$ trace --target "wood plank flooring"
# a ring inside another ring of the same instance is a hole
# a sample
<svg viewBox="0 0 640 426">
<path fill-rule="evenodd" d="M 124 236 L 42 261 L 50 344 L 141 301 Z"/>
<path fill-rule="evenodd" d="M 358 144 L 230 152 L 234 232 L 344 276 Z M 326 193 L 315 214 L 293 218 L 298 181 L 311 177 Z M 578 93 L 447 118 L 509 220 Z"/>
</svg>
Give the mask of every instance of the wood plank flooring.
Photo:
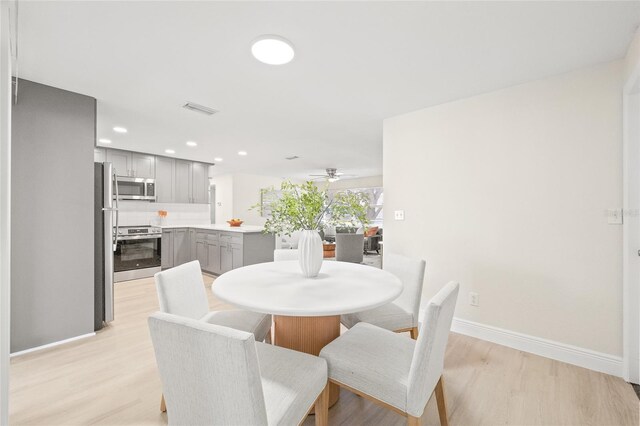
<svg viewBox="0 0 640 426">
<path fill-rule="evenodd" d="M 116 284 L 115 322 L 94 337 L 11 359 L 10 421 L 12 425 L 165 425 L 168 419 L 159 410 L 161 387 L 146 323 L 148 315 L 159 308 L 152 278 Z M 445 362 L 445 391 L 451 425 L 639 425 L 639 402 L 631 386 L 621 379 L 456 334 L 451 334 Z M 403 417 L 343 390 L 340 401 L 330 410 L 329 425 L 405 425 Z M 425 425 L 439 425 L 435 398 L 431 399 L 422 418 Z M 215 300 L 210 290 L 211 277 L 204 276 L 211 309 L 227 309 L 231 307 Z M 309 416 L 304 425 L 313 425 L 313 417 Z"/>
</svg>

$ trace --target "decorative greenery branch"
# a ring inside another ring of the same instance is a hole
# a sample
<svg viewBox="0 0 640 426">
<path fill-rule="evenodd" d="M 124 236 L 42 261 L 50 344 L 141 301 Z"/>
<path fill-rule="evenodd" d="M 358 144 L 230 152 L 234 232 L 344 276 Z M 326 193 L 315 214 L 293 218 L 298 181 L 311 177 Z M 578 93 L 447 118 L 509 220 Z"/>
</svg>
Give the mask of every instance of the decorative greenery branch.
<svg viewBox="0 0 640 426">
<path fill-rule="evenodd" d="M 337 193 L 331 201 L 328 196 L 327 187 L 319 188 L 312 180 L 301 184 L 294 184 L 285 180 L 281 185 L 279 197 L 273 200 L 270 206 L 271 215 L 267 220 L 264 227 L 264 232 L 290 236 L 292 232 L 304 230 L 321 230 L 326 226 L 345 225 L 354 227 L 365 226 L 369 223 L 367 216 L 367 210 L 369 203 L 368 195 L 360 192 L 346 191 Z M 262 205 L 258 204 L 251 207 L 251 209 L 262 211 Z M 272 186 L 267 192 L 276 191 Z"/>
</svg>

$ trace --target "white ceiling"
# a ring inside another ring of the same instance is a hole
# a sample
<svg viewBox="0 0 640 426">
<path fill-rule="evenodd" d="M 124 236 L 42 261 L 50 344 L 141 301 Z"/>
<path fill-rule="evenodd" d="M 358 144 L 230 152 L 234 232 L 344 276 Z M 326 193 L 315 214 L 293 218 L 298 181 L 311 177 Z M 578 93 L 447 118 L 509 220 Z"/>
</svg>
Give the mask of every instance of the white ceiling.
<svg viewBox="0 0 640 426">
<path fill-rule="evenodd" d="M 329 167 L 360 176 L 376 175 L 382 172 L 382 119 L 394 115 L 623 57 L 640 19 L 640 2 L 427 2 L 83 2 L 19 2 L 19 77 L 93 96 L 98 99 L 98 137 L 113 139 L 113 147 L 163 154 L 166 148 L 174 148 L 176 157 L 212 162 L 214 157 L 224 157 L 216 173 L 245 172 L 301 178 Z M 288 65 L 270 66 L 257 62 L 250 54 L 250 42 L 261 34 L 278 34 L 290 40 L 296 47 L 296 58 Z M 180 108 L 188 100 L 220 110 L 219 114 L 209 117 Z M 130 133 L 120 136 L 111 130 L 114 125 L 126 126 Z M 185 147 L 186 140 L 198 141 L 198 148 Z M 237 150 L 249 151 L 247 157 L 238 157 Z M 300 155 L 298 160 L 286 161 L 285 156 Z"/>
</svg>

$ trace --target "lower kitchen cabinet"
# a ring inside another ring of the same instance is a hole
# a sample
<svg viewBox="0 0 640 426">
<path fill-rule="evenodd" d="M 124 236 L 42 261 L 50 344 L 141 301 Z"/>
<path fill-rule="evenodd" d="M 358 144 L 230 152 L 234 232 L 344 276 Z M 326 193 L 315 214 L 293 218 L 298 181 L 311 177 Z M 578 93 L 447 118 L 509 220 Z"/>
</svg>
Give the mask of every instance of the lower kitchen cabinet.
<svg viewBox="0 0 640 426">
<path fill-rule="evenodd" d="M 174 266 L 173 234 L 172 230 L 163 230 L 161 240 L 161 268 L 164 269 L 170 268 Z"/>
<path fill-rule="evenodd" d="M 204 272 L 218 275 L 236 268 L 252 264 L 273 261 L 273 251 L 275 247 L 275 236 L 259 233 L 244 233 L 209 230 L 194 228 L 178 228 L 163 231 L 162 248 L 162 268 L 165 269 L 185 263 L 192 260 L 198 260 Z"/>
<path fill-rule="evenodd" d="M 181 229 L 173 229 L 173 249 L 172 247 L 173 254 L 173 266 L 178 266 L 185 263 L 191 261 L 191 246 L 189 240 L 189 231 L 186 227 Z"/>
<path fill-rule="evenodd" d="M 221 259 L 220 254 L 220 248 L 218 243 L 207 242 L 207 247 L 207 270 L 211 272 L 216 274 L 221 273 L 220 271 L 221 267 L 220 262 Z"/>
</svg>

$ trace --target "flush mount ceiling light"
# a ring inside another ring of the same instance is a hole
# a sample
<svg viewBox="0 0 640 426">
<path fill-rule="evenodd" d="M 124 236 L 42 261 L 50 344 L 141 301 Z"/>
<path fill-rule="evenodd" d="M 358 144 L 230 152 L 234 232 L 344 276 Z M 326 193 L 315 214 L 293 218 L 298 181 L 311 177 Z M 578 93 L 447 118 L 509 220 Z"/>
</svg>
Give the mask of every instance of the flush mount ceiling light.
<svg viewBox="0 0 640 426">
<path fill-rule="evenodd" d="M 103 144 L 110 144 L 113 142 L 110 139 L 102 138 L 100 140 L 99 138 L 99 142 Z"/>
<path fill-rule="evenodd" d="M 275 35 L 264 35 L 255 39 L 252 44 L 251 49 L 252 55 L 259 61 L 271 65 L 280 65 L 288 63 L 294 58 L 295 54 L 293 46 L 289 41 L 282 37 Z"/>
<path fill-rule="evenodd" d="M 223 158 L 216 157 L 215 159 L 214 157 L 214 161 L 217 162 L 222 162 L 223 160 Z"/>
<path fill-rule="evenodd" d="M 245 151 L 238 151 L 238 155 L 242 156 L 246 156 L 247 154 L 247 152 Z"/>
<path fill-rule="evenodd" d="M 186 144 L 187 146 L 192 147 L 196 147 L 197 145 L 197 143 L 193 141 L 187 141 Z"/>
<path fill-rule="evenodd" d="M 171 149 L 167 149 L 166 148 L 165 153 L 170 154 L 175 154 L 175 150 Z"/>
<path fill-rule="evenodd" d="M 112 128 L 114 129 L 113 130 L 118 133 L 127 133 L 127 129 L 123 127 L 117 126 Z"/>
</svg>

